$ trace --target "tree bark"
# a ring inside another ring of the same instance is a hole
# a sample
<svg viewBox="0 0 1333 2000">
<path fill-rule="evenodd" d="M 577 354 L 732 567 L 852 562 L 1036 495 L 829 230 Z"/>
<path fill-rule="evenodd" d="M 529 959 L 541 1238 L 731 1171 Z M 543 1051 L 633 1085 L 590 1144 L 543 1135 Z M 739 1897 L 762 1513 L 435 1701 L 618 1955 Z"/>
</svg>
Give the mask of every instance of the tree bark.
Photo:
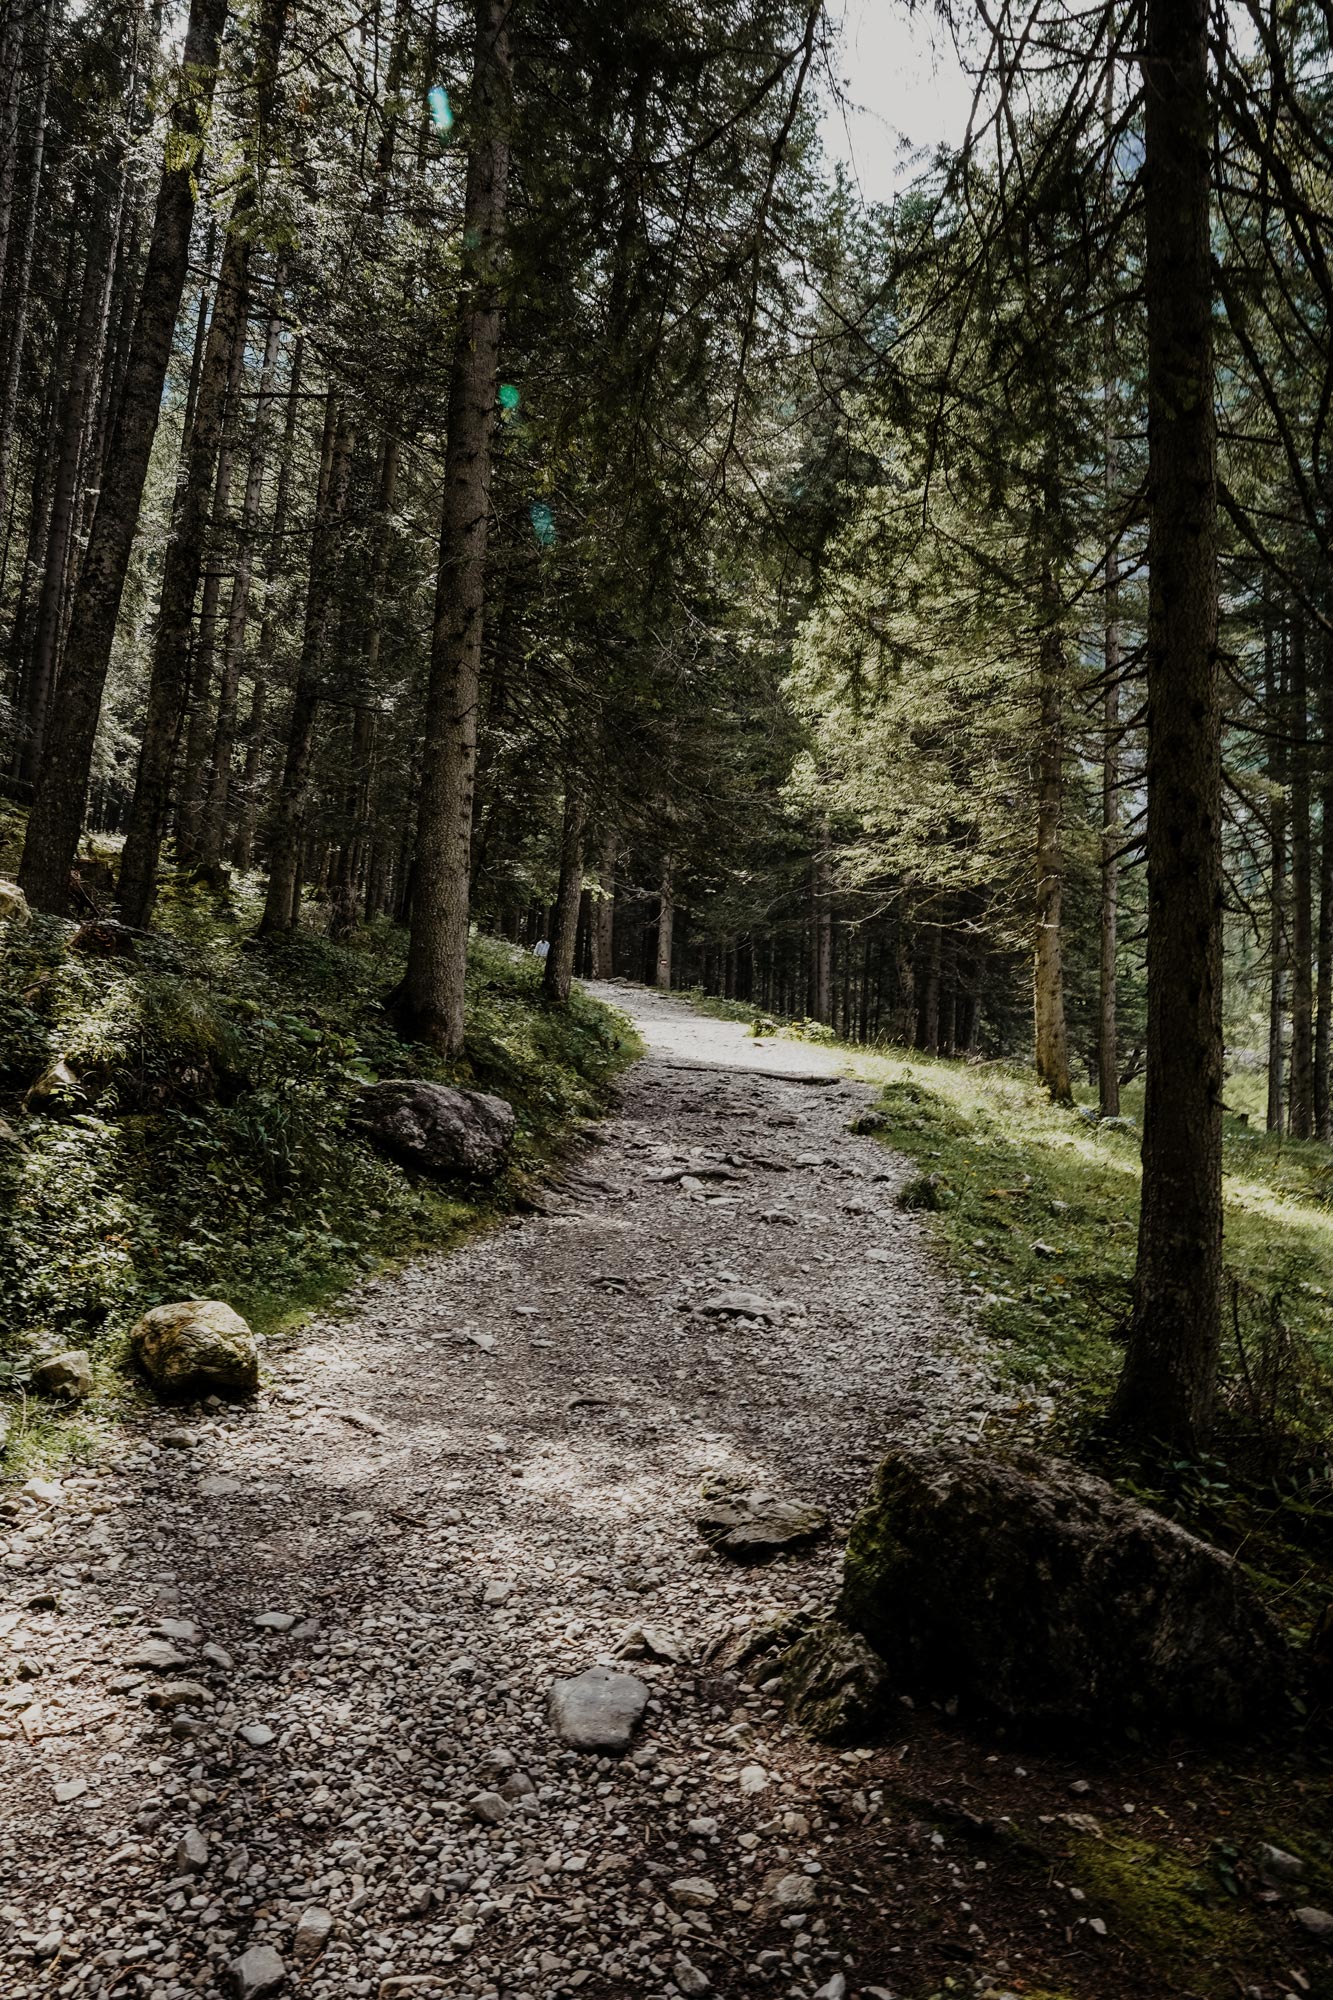
<svg viewBox="0 0 1333 2000">
<path fill-rule="evenodd" d="M 6 348 L 3 385 L 0 389 L 0 522 L 7 520 L 15 441 L 15 423 L 31 292 L 31 280 L 42 189 L 52 45 L 57 0 L 47 0 L 43 25 L 28 202 L 22 252 L 13 295 Z"/>
<path fill-rule="evenodd" d="M 599 894 L 594 904 L 591 931 L 592 953 L 592 977 L 599 979 L 608 979 L 614 976 L 614 913 L 617 842 L 615 834 L 607 834 L 603 840 L 599 872 Z"/>
<path fill-rule="evenodd" d="M 1298 607 L 1293 614 L 1290 631 L 1290 685 L 1289 730 L 1291 741 L 1290 829 L 1291 859 L 1291 1035 L 1288 1122 L 1290 1136 L 1301 1140 L 1314 1136 L 1312 872 L 1311 787 L 1308 720 L 1309 698 L 1305 617 Z"/>
<path fill-rule="evenodd" d="M 334 615 L 336 558 L 340 524 L 345 507 L 350 474 L 351 442 L 344 413 L 332 387 L 327 400 L 319 486 L 301 657 L 289 723 L 286 750 L 274 820 L 268 888 L 260 932 L 267 936 L 294 928 L 298 919 L 301 852 L 320 695 L 319 679 Z"/>
<path fill-rule="evenodd" d="M 266 721 L 268 688 L 276 645 L 277 627 L 276 584 L 284 560 L 283 545 L 289 501 L 294 438 L 299 413 L 304 351 L 303 336 L 298 335 L 292 354 L 283 442 L 281 449 L 268 556 L 265 563 L 265 590 L 264 613 L 253 674 L 252 701 L 232 858 L 233 866 L 244 872 L 252 868 L 260 802 L 260 778 L 267 733 Z"/>
<path fill-rule="evenodd" d="M 199 840 L 200 862 L 206 867 L 219 867 L 225 847 L 239 686 L 243 667 L 254 554 L 274 401 L 273 383 L 277 365 L 282 323 L 275 300 L 268 324 L 252 433 L 246 483 L 238 529 L 238 543 L 229 604 L 225 649 L 207 791 Z"/>
<path fill-rule="evenodd" d="M 1272 724 L 1267 763 L 1270 792 L 1270 985 L 1266 1129 L 1281 1138 L 1285 1130 L 1285 1061 L 1284 1052 L 1285 984 L 1287 961 L 1286 896 L 1286 747 L 1284 734 L 1285 676 L 1279 671 L 1271 621 L 1265 616 L 1265 707 Z"/>
<path fill-rule="evenodd" d="M 511 115 L 510 0 L 477 0 L 464 232 L 464 295 L 452 361 L 440 560 L 429 680 L 407 971 L 396 1001 L 403 1024 L 452 1057 L 462 1051 L 469 912 L 470 855 L 492 453 L 502 312 L 502 279 Z"/>
<path fill-rule="evenodd" d="M 560 852 L 559 882 L 555 908 L 555 918 L 543 975 L 543 996 L 548 1004 L 562 1007 L 568 1003 L 573 972 L 574 952 L 583 878 L 583 843 L 585 808 L 580 788 L 574 778 L 566 781 Z"/>
<path fill-rule="evenodd" d="M 1147 697 L 1148 1002 L 1142 1194 L 1133 1314 L 1114 1414 L 1137 1439 L 1191 1450 L 1208 1431 L 1213 1408 L 1221 1328 L 1222 883 L 1216 452 L 1210 242 L 1211 113 L 1208 90 L 1208 11 L 1206 0 L 1147 0 L 1144 157 L 1150 525 Z"/>
<path fill-rule="evenodd" d="M 217 460 L 212 501 L 209 511 L 202 588 L 189 675 L 188 698 L 177 728 L 178 772 L 176 814 L 176 857 L 178 865 L 197 866 L 202 860 L 201 843 L 211 764 L 211 743 L 215 728 L 211 708 L 220 621 L 222 585 L 231 545 L 228 522 L 235 465 L 246 338 L 244 320 L 232 353 L 227 387 L 222 440 Z"/>
<path fill-rule="evenodd" d="M 170 356 L 175 321 L 187 269 L 198 154 L 211 106 L 227 0 L 191 0 L 180 88 L 173 103 L 147 261 L 132 333 L 125 380 L 88 547 L 81 569 L 65 648 L 61 692 L 47 735 L 20 868 L 20 882 L 34 907 L 63 914 L 68 903 L 70 870 L 79 839 L 103 689 Z"/>
<path fill-rule="evenodd" d="M 672 856 L 663 856 L 659 893 L 654 978 L 657 986 L 669 992 L 672 982 L 674 915 L 674 876 Z"/>
<path fill-rule="evenodd" d="M 1321 776 L 1320 795 L 1321 838 L 1320 843 L 1318 937 L 1317 948 L 1317 1005 L 1313 1079 L 1316 1137 L 1325 1142 L 1333 1141 L 1333 1077 L 1329 1074 L 1333 1056 L 1333 641 L 1326 630 L 1321 636 L 1319 690 Z"/>
<path fill-rule="evenodd" d="M 1056 1102 L 1072 1102 L 1063 977 L 1063 788 L 1064 784 L 1063 645 L 1059 629 L 1049 618 L 1040 643 L 1040 699 L 1036 852 L 1034 991 L 1035 1060 L 1038 1077 Z M 1054 595 L 1048 578 L 1047 597 Z"/>
<path fill-rule="evenodd" d="M 1119 562 L 1114 540 L 1113 500 L 1117 466 L 1115 366 L 1112 316 L 1104 317 L 1104 354 L 1103 383 L 1105 522 L 1108 537 L 1104 602 L 1104 669 L 1099 934 L 1098 1024 L 1097 1043 L 1099 1111 L 1104 1118 L 1120 1116 L 1117 1003 L 1120 812 L 1120 693 Z M 1108 62 L 1104 129 L 1110 130 L 1112 64 Z"/>
<path fill-rule="evenodd" d="M 833 933 L 829 855 L 830 838 L 827 821 L 821 821 L 812 873 L 813 985 L 812 1015 L 822 1023 L 831 1023 L 833 1010 Z"/>
</svg>

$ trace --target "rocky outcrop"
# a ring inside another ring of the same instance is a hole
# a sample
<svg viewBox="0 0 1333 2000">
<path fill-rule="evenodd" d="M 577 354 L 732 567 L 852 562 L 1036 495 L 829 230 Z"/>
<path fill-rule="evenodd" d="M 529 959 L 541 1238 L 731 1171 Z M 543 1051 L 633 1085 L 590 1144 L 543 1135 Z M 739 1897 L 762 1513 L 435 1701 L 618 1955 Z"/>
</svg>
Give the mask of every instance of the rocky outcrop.
<svg viewBox="0 0 1333 2000">
<path fill-rule="evenodd" d="M 879 1468 L 872 1498 L 855 1522 L 848 1542 L 839 1616 L 868 1639 L 898 1689 L 1025 1725 L 1126 1724 L 1229 1730 L 1283 1712 L 1289 1657 L 1280 1633 L 1233 1560 L 1097 1479 L 1066 1464 L 1035 1458 L 1003 1458 L 943 1447 L 895 1450 Z"/>
<path fill-rule="evenodd" d="M 806 1734 L 822 1742 L 837 1743 L 860 1740 L 875 1724 L 887 1685 L 883 1663 L 860 1636 L 835 1620 L 826 1620 L 811 1629 L 788 1650 L 781 1660 L 781 1692 L 788 1719 Z"/>
<path fill-rule="evenodd" d="M 259 1361 L 256 1340 L 246 1322 L 225 1302 L 213 1300 L 167 1304 L 151 1310 L 131 1329 L 130 1347 L 133 1358 L 162 1400 L 177 1400 L 215 1394 L 230 1398 L 253 1394 L 259 1386 Z"/>
<path fill-rule="evenodd" d="M 513 1107 L 498 1097 L 418 1079 L 379 1082 L 361 1092 L 354 1118 L 375 1144 L 403 1164 L 435 1177 L 491 1180 L 500 1172 L 516 1129 Z"/>
</svg>

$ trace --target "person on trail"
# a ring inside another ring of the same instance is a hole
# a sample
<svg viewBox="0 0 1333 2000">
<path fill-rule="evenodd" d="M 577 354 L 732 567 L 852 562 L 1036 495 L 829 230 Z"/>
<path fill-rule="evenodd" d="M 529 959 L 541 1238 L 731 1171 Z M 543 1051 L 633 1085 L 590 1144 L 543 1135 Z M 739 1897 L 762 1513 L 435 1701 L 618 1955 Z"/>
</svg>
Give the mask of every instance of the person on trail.
<svg viewBox="0 0 1333 2000">
<path fill-rule="evenodd" d="M 532 948 L 532 955 L 544 963 L 549 956 L 550 944 L 548 939 L 544 937 L 536 942 Z"/>
</svg>

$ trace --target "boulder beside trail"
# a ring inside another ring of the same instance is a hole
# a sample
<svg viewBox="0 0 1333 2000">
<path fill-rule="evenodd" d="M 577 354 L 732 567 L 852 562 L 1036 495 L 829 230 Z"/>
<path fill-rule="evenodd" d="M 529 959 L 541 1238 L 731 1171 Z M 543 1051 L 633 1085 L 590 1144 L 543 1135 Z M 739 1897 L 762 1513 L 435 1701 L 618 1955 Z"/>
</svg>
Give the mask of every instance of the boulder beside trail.
<svg viewBox="0 0 1333 2000">
<path fill-rule="evenodd" d="M 1098 1479 L 1064 1463 L 1032 1457 L 996 1457 L 954 1446 L 894 1450 L 879 1467 L 871 1499 L 852 1525 L 838 1616 L 866 1638 L 885 1663 L 894 1687 L 1022 1725 L 1125 1725 L 1225 1730 L 1284 1715 L 1290 1656 L 1279 1630 L 1232 1559 Z"/>
<path fill-rule="evenodd" d="M 17 922 L 27 921 L 31 913 L 25 894 L 14 881 L 7 879 L 0 879 L 0 920 L 8 919 Z"/>
<path fill-rule="evenodd" d="M 256 1340 L 245 1320 L 223 1301 L 197 1300 L 162 1305 L 150 1311 L 131 1329 L 130 1346 L 133 1357 L 161 1399 L 172 1400 L 215 1394 L 231 1398 L 253 1394 L 259 1383 L 259 1360 Z"/>
<path fill-rule="evenodd" d="M 502 1098 L 419 1079 L 385 1081 L 368 1086 L 361 1092 L 353 1118 L 375 1143 L 402 1163 L 434 1176 L 489 1180 L 498 1175 L 515 1132 L 514 1109 Z"/>
<path fill-rule="evenodd" d="M 83 1350 L 66 1350 L 43 1356 L 34 1363 L 30 1372 L 31 1384 L 38 1392 L 78 1401 L 92 1393 L 93 1373 L 89 1354 Z"/>
</svg>

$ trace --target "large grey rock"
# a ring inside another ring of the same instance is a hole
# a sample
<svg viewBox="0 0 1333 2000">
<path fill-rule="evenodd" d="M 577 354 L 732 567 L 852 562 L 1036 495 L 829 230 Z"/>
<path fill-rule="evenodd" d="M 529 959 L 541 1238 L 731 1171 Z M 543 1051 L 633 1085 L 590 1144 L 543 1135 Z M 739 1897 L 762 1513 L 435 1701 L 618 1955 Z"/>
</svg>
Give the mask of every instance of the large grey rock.
<svg viewBox="0 0 1333 2000">
<path fill-rule="evenodd" d="M 0 884 L 0 921 L 7 920 L 18 922 L 28 921 L 30 915 L 30 909 L 25 895 L 17 883 L 8 879 L 1 879 Z"/>
<path fill-rule="evenodd" d="M 70 1400 L 79 1400 L 89 1395 L 93 1387 L 93 1373 L 89 1354 L 82 1350 L 66 1350 L 40 1359 L 32 1366 L 30 1379 L 33 1387 L 40 1393 L 58 1396 Z"/>
<path fill-rule="evenodd" d="M 161 1398 L 172 1399 L 217 1394 L 230 1397 L 254 1394 L 259 1384 L 259 1361 L 256 1341 L 246 1322 L 225 1301 L 209 1300 L 167 1304 L 151 1310 L 131 1329 L 130 1348 L 134 1359 Z"/>
<path fill-rule="evenodd" d="M 491 1179 L 499 1173 L 516 1128 L 513 1107 L 498 1097 L 418 1079 L 381 1082 L 367 1087 L 360 1095 L 354 1118 L 378 1146 L 403 1163 L 433 1176 Z"/>
<path fill-rule="evenodd" d="M 551 1724 L 563 1741 L 576 1749 L 620 1752 L 627 1747 L 648 1703 L 649 1689 L 634 1676 L 596 1666 L 571 1679 L 557 1681 L 552 1686 L 549 1702 Z"/>
<path fill-rule="evenodd" d="M 283 1960 L 273 1947 L 265 1945 L 253 1945 L 231 1965 L 230 1972 L 230 1984 L 235 2000 L 256 2000 L 277 1990 L 285 1980 L 286 1972 Z"/>
<path fill-rule="evenodd" d="M 824 1621 L 805 1634 L 784 1655 L 781 1662 L 781 1689 L 788 1719 L 813 1739 L 833 1743 L 855 1741 L 870 1731 L 881 1708 L 886 1681 L 883 1663 L 860 1636 L 835 1620 Z"/>
<path fill-rule="evenodd" d="M 1026 1724 L 1135 1724 L 1217 1729 L 1282 1715 L 1290 1661 L 1282 1635 L 1233 1560 L 1097 1479 L 1066 1464 L 1033 1457 L 998 1458 L 956 1446 L 895 1450 L 880 1466 L 870 1502 L 856 1519 L 848 1543 L 838 1615 L 869 1640 L 898 1688 Z"/>
<path fill-rule="evenodd" d="M 758 1489 L 738 1492 L 726 1491 L 707 1497 L 705 1506 L 697 1518 L 698 1528 L 716 1550 L 739 1560 L 760 1560 L 783 1551 L 799 1549 L 818 1539 L 828 1528 L 828 1517 L 823 1509 Z"/>
</svg>

